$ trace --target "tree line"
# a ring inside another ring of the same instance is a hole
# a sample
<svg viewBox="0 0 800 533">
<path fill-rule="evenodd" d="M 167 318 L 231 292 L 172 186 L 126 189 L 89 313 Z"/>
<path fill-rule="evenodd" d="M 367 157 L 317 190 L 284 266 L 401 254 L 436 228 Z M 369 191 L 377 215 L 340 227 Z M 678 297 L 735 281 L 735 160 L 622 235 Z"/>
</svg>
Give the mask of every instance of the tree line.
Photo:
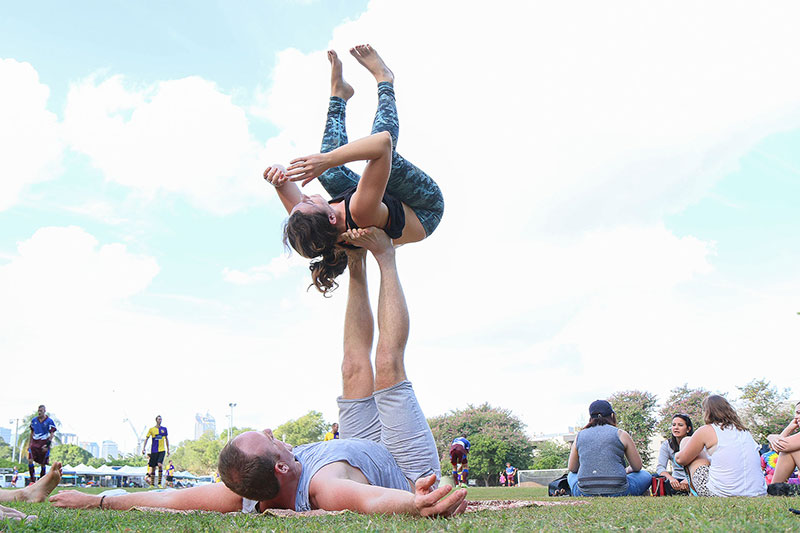
<svg viewBox="0 0 800 533">
<path fill-rule="evenodd" d="M 492 406 L 486 403 L 478 406 L 471 405 L 428 420 L 433 433 L 444 474 L 450 471 L 449 446 L 453 438 L 464 435 L 470 440 L 469 466 L 471 477 L 480 480 L 486 485 L 495 484 L 507 461 L 519 469 L 546 469 L 566 467 L 569 451 L 568 444 L 553 441 L 535 442 L 527 436 L 525 424 L 509 410 Z M 648 444 L 655 435 L 669 437 L 671 420 L 675 414 L 688 414 L 698 429 L 702 424 L 701 401 L 713 392 L 703 388 L 691 388 L 684 384 L 673 389 L 659 408 L 657 395 L 641 390 L 618 391 L 607 398 L 617 414 L 618 426 L 630 433 L 646 465 L 653 466 L 654 458 Z M 765 443 L 767 434 L 780 432 L 793 416 L 793 405 L 789 403 L 790 389 L 779 390 L 763 378 L 737 388 L 740 394 L 735 403 L 740 416 L 758 442 Z M 170 457 L 177 469 L 207 476 L 215 471 L 219 452 L 229 439 L 226 431 L 216 437 L 211 431 L 197 439 L 181 441 Z M 330 425 L 319 411 L 312 411 L 298 418 L 288 421 L 273 429 L 274 436 L 295 446 L 322 440 Z M 92 466 L 145 466 L 147 461 L 145 456 L 131 454 L 112 460 L 92 457 L 90 453 L 75 445 L 55 444 L 51 450 L 51 460 L 73 465 L 82 463 Z M 17 463 L 11 460 L 11 447 L 0 440 L 0 466 L 19 466 L 25 468 L 27 463 Z M 234 428 L 234 436 L 252 428 Z M 22 434 L 21 440 L 24 447 L 26 437 Z"/>
</svg>

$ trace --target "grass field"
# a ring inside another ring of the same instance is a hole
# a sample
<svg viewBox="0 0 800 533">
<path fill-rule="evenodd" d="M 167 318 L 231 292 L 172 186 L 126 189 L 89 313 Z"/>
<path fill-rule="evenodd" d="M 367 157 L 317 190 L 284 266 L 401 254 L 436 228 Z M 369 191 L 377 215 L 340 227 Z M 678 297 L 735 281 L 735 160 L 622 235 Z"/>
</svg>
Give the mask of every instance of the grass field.
<svg viewBox="0 0 800 533">
<path fill-rule="evenodd" d="M 800 498 L 700 498 L 680 497 L 666 498 L 619 498 L 587 499 L 590 503 L 579 506 L 546 507 L 472 513 L 447 520 L 427 520 L 388 516 L 367 516 L 352 514 L 311 518 L 275 518 L 263 516 L 207 514 L 175 515 L 156 513 L 56 509 L 47 504 L 10 504 L 15 508 L 40 517 L 29 525 L 11 521 L 0 522 L 1 531 L 221 531 L 244 530 L 269 531 L 455 531 L 520 531 L 543 530 L 582 531 L 613 530 L 661 531 L 800 531 L 800 516 L 789 512 L 788 507 L 800 508 Z M 546 490 L 542 488 L 470 488 L 468 499 L 522 499 L 547 500 Z M 100 489 L 84 489 L 95 494 Z"/>
</svg>

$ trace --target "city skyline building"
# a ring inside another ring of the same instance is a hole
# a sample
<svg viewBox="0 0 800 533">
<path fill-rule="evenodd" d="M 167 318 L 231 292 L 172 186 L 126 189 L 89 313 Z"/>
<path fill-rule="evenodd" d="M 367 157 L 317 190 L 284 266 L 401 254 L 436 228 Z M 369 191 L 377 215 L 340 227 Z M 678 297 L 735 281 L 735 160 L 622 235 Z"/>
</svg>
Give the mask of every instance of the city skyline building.
<svg viewBox="0 0 800 533">
<path fill-rule="evenodd" d="M 198 413 L 195 416 L 195 429 L 194 436 L 195 440 L 199 439 L 203 434 L 209 431 L 216 437 L 216 425 L 215 418 L 207 411 L 205 415 Z"/>
<path fill-rule="evenodd" d="M 6 443 L 10 445 L 11 444 L 12 436 L 12 430 L 9 428 L 0 427 L 0 438 Z"/>
<path fill-rule="evenodd" d="M 79 440 L 77 434 L 73 433 L 59 433 L 58 435 L 62 444 L 68 444 L 79 445 Z"/>
<path fill-rule="evenodd" d="M 110 457 L 113 459 L 119 458 L 119 451 L 117 443 L 114 441 L 109 440 L 105 440 L 102 442 L 100 458 L 105 459 Z"/>
<path fill-rule="evenodd" d="M 100 449 L 96 442 L 90 442 L 84 441 L 79 443 L 79 446 L 90 453 L 94 457 L 96 458 L 100 456 Z"/>
</svg>

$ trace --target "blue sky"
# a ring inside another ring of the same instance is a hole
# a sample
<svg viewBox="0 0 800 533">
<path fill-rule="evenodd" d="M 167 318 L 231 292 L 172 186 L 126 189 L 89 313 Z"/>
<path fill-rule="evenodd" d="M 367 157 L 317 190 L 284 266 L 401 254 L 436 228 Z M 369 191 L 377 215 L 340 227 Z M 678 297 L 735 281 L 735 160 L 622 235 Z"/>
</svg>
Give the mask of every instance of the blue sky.
<svg viewBox="0 0 800 533">
<path fill-rule="evenodd" d="M 134 445 L 123 415 L 143 426 L 160 413 L 176 441 L 191 437 L 194 412 L 210 411 L 224 427 L 228 401 L 236 401 L 236 425 L 274 426 L 316 408 L 334 421 L 346 281 L 330 300 L 308 290 L 307 262 L 286 254 L 279 239 L 284 210 L 259 175 L 266 165 L 318 150 L 329 86 L 325 49 L 337 49 L 356 94 L 347 106 L 350 138 L 368 134 L 375 103 L 374 82 L 346 53 L 355 43 L 373 43 L 395 73 L 401 124 L 399 151 L 438 180 L 447 199 L 444 222 L 429 240 L 399 249 L 398 258 L 413 321 L 406 365 L 428 416 L 486 401 L 518 413 L 532 433 L 563 431 L 582 420 L 588 402 L 619 390 L 644 388 L 662 397 L 684 382 L 736 395 L 736 386 L 764 376 L 780 386 L 794 386 L 790 379 L 765 370 L 760 360 L 796 358 L 798 346 L 800 147 L 800 85 L 796 4 L 778 2 L 770 13 L 726 2 L 684 5 L 691 13 L 623 1 L 612 10 L 588 1 L 571 7 L 546 3 L 374 2 L 180 2 L 134 5 L 117 1 L 6 5 L 0 24 L 0 341 L 4 371 L 26 381 L 51 375 L 56 386 L 5 390 L 0 415 L 6 419 L 29 412 L 44 401 L 81 440 L 116 439 L 126 452 Z M 463 390 L 451 391 L 453 360 L 466 369 Z M 563 400 L 542 410 L 541 397 Z"/>
</svg>

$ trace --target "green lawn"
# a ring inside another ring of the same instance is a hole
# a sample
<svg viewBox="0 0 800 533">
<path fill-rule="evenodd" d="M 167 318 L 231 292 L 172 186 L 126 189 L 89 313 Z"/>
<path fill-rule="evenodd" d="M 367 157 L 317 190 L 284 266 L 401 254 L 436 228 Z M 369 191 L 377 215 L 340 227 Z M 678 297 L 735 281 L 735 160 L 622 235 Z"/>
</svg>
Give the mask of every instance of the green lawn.
<svg viewBox="0 0 800 533">
<path fill-rule="evenodd" d="M 13 504 L 9 505 L 31 514 L 37 514 L 40 519 L 29 524 L 0 521 L 0 531 L 227 531 L 235 530 L 286 531 L 457 531 L 520 531 L 543 530 L 582 531 L 613 530 L 687 531 L 800 531 L 800 516 L 788 512 L 789 507 L 800 508 L 800 498 L 702 498 L 676 497 L 670 498 L 628 498 L 588 499 L 589 505 L 548 507 L 482 512 L 465 515 L 449 520 L 424 520 L 385 516 L 365 516 L 353 514 L 312 518 L 282 519 L 258 516 L 205 514 L 175 515 L 157 513 L 101 511 L 97 510 L 79 511 L 56 509 L 47 504 Z M 493 488 L 471 488 L 467 499 L 547 499 L 545 489 Z"/>
</svg>

